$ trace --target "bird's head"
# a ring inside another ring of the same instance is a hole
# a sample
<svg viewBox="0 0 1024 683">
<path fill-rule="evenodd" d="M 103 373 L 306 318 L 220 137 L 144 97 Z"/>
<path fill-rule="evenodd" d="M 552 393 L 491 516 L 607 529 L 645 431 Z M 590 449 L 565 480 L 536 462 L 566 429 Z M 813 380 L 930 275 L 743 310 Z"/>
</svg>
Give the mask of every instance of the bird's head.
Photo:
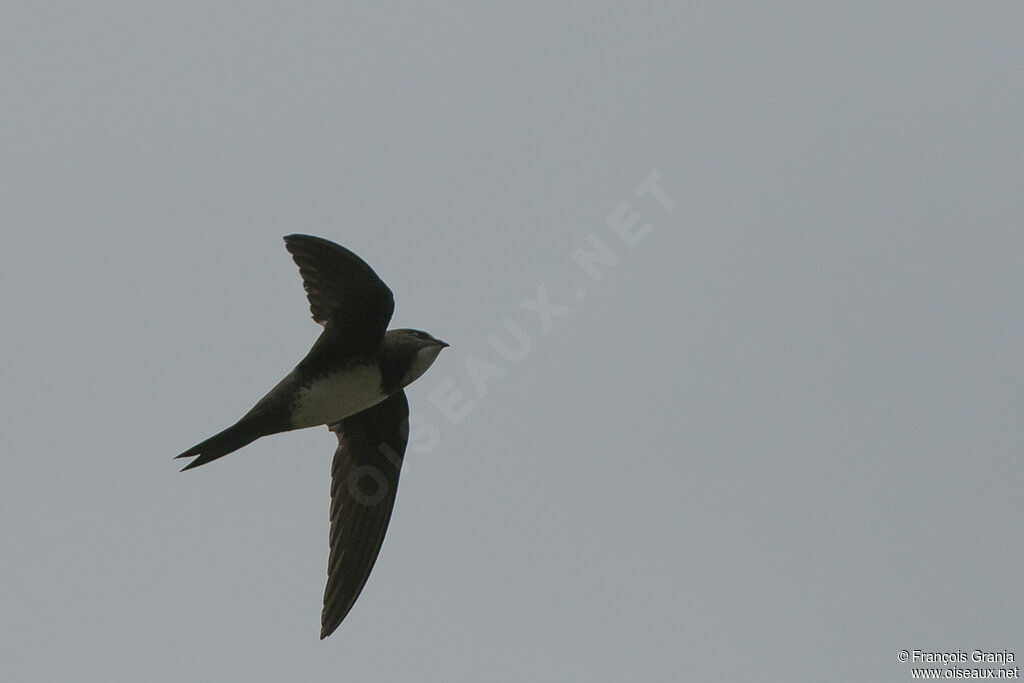
<svg viewBox="0 0 1024 683">
<path fill-rule="evenodd" d="M 449 345 L 427 333 L 419 330 L 409 329 L 396 329 L 387 331 L 385 342 L 390 351 L 407 364 L 407 369 L 402 381 L 403 386 L 407 385 L 419 378 L 430 366 L 438 356 L 441 350 Z"/>
</svg>

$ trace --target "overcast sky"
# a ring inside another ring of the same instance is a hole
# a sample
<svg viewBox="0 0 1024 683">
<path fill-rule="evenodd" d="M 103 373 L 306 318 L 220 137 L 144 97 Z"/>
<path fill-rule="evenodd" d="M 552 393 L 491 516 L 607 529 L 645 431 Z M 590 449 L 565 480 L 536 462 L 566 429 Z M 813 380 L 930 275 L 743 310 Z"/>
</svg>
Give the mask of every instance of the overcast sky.
<svg viewBox="0 0 1024 683">
<path fill-rule="evenodd" d="M 1007 650 L 1022 658 L 1024 283 L 1024 15 L 1019 3 L 886 2 L 773 4 L 483 3 L 479 4 L 8 2 L 0 14 L 0 303 L 2 307 L 0 421 L 0 668 L 8 681 L 460 681 L 909 680 L 898 651 Z M 298 231 L 327 237 L 364 256 L 396 293 L 394 326 L 424 328 L 452 345 L 408 392 L 416 422 L 434 436 L 410 446 L 388 537 L 361 599 L 332 638 L 317 639 L 326 565 L 330 464 L 336 440 L 322 427 L 265 438 L 218 462 L 183 475 L 171 457 L 233 422 L 300 360 L 318 333 L 281 236 Z"/>
</svg>

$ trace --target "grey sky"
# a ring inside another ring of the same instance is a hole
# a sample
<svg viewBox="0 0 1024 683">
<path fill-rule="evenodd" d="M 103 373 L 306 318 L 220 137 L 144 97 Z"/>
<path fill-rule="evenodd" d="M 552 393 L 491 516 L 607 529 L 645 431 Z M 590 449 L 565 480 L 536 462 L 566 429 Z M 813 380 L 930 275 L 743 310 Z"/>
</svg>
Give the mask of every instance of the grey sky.
<svg viewBox="0 0 1024 683">
<path fill-rule="evenodd" d="M 1022 659 L 1022 369 L 1024 24 L 1019 3 L 645 4 L 608 3 L 351 7 L 343 3 L 10 3 L 0 14 L 0 190 L 1 367 L 0 666 L 10 681 L 450 681 L 909 680 L 898 650 L 1009 650 Z M 318 333 L 281 235 L 316 233 L 354 249 L 396 292 L 395 326 L 425 328 L 453 345 L 408 393 L 413 410 L 438 438 L 409 451 L 389 535 L 365 591 L 339 631 L 317 640 L 327 549 L 329 471 L 335 440 L 324 428 L 269 437 L 203 469 L 179 475 L 172 456 L 234 421 L 299 360 Z M 571 254 L 593 248 L 593 235 L 619 257 L 596 282 Z M 606 222 L 625 201 L 639 216 L 640 241 L 630 248 Z M 488 335 L 513 343 L 506 318 L 530 335 L 530 351 L 519 361 L 502 359 Z M 528 305 L 540 288 L 568 313 L 546 320 Z M 475 402 L 455 425 L 430 393 Z M 654 171 L 674 208 L 634 191 Z M 493 373 L 481 397 L 470 370 Z"/>
</svg>

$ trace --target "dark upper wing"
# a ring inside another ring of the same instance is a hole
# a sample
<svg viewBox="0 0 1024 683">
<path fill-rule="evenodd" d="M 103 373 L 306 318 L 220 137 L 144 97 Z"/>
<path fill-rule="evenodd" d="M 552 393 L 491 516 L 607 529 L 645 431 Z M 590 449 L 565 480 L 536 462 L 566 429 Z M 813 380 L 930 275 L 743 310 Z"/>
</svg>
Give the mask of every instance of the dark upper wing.
<svg viewBox="0 0 1024 683">
<path fill-rule="evenodd" d="M 408 402 L 402 390 L 378 404 L 332 425 L 339 441 L 332 467 L 328 576 L 323 605 L 321 639 L 330 635 L 346 616 L 360 593 L 373 567 L 385 535 L 394 503 L 401 464 L 408 437 Z"/>
<path fill-rule="evenodd" d="M 349 351 L 356 352 L 375 348 L 386 330 L 394 309 L 394 299 L 391 291 L 366 262 L 344 247 L 324 239 L 306 235 L 289 235 L 284 238 L 287 248 L 298 266 L 309 301 L 313 319 L 325 327 L 331 337 L 346 345 Z"/>
</svg>

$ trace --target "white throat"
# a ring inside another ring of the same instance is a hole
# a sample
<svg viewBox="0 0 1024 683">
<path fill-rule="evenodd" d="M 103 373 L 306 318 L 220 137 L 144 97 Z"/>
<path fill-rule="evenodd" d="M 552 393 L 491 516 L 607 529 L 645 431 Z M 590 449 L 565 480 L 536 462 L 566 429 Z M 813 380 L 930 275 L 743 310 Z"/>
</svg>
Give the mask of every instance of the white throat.
<svg viewBox="0 0 1024 683">
<path fill-rule="evenodd" d="M 439 345 L 432 345 L 418 350 L 415 355 L 409 369 L 406 374 L 402 379 L 403 386 L 407 386 L 424 374 L 438 356 L 443 347 Z"/>
</svg>

